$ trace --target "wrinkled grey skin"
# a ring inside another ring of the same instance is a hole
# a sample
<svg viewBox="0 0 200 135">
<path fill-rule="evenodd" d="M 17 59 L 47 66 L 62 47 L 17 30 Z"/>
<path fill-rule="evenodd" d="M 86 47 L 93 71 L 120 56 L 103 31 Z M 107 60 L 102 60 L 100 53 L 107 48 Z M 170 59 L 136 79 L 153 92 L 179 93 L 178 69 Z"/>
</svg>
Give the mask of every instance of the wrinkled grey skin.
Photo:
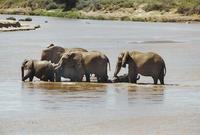
<svg viewBox="0 0 200 135">
<path fill-rule="evenodd" d="M 88 52 L 81 52 L 83 60 L 83 66 L 85 71 L 86 81 L 89 82 L 90 82 L 90 74 L 95 74 L 96 78 L 97 76 L 97 81 L 100 82 L 108 82 L 108 74 L 107 76 L 108 64 L 109 66 L 109 70 L 111 70 L 110 65 L 110 63 L 108 57 L 104 54 L 98 51 L 92 51 Z"/>
<path fill-rule="evenodd" d="M 124 82 L 129 82 L 128 75 L 129 74 L 123 74 L 125 75 L 117 76 L 113 77 L 112 81 L 113 83 Z M 138 76 L 137 79 L 138 81 L 140 78 L 140 76 Z"/>
<path fill-rule="evenodd" d="M 54 46 L 56 45 L 52 44 L 50 45 L 42 51 L 41 58 L 41 60 L 45 60 L 50 61 L 55 64 L 59 64 L 58 63 L 62 57 L 64 55 L 62 54 L 73 52 L 87 52 L 87 50 L 82 48 L 65 48 L 58 46 Z M 77 73 L 76 68 L 75 70 L 73 66 L 62 66 L 62 71 L 61 68 L 56 70 L 56 81 L 61 81 L 61 77 L 68 78 L 72 79 L 70 80 L 73 81 L 80 81 L 80 77 L 76 77 L 80 75 L 74 75 Z"/>
<path fill-rule="evenodd" d="M 116 77 L 122 67 L 126 67 L 126 64 L 128 64 L 128 79 L 130 83 L 137 83 L 137 75 L 139 74 L 145 76 L 150 76 L 153 78 L 154 82 L 154 84 L 157 84 L 159 79 L 161 84 L 164 84 L 164 77 L 166 74 L 166 68 L 164 60 L 157 54 L 152 52 L 144 53 L 136 51 L 131 51 L 133 52 L 125 51 L 127 52 L 122 52 L 118 57 L 118 59 L 115 70 L 114 77 Z"/>
<path fill-rule="evenodd" d="M 31 60 L 24 60 L 24 62 L 22 64 L 21 69 L 21 73 L 22 81 L 24 81 L 29 78 L 29 81 L 33 81 L 34 76 L 38 78 L 43 81 L 49 81 L 54 82 L 54 69 L 53 65 L 49 62 L 47 61 Z M 24 77 L 24 70 L 28 70 L 27 74 Z"/>
<path fill-rule="evenodd" d="M 56 81 L 61 81 L 61 76 L 65 78 L 69 78 L 72 80 L 70 81 L 77 82 L 81 82 L 83 78 L 84 74 L 84 70 L 82 60 L 82 55 L 79 53 L 75 53 L 70 52 L 63 54 L 63 55 L 60 60 L 59 63 L 54 66 L 55 67 L 56 77 Z"/>
<path fill-rule="evenodd" d="M 96 51 L 92 51 L 88 52 L 74 52 L 66 53 L 61 59 L 58 65 L 57 70 L 59 69 L 59 70 L 63 69 L 67 72 L 65 68 L 63 67 L 68 67 L 73 66 L 75 70 L 73 76 L 81 76 L 85 74 L 87 83 L 88 82 L 90 82 L 90 74 L 95 74 L 96 77 L 98 82 L 108 82 L 107 68 L 108 64 L 110 65 L 109 60 L 106 55 Z M 78 80 L 81 81 L 82 81 L 82 79 Z"/>
</svg>

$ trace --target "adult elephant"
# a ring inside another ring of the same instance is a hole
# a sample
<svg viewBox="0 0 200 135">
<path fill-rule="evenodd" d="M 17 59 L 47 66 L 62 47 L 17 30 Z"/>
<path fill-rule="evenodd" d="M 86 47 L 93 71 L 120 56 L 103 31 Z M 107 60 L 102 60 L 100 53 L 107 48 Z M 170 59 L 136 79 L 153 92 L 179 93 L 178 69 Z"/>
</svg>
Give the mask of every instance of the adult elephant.
<svg viewBox="0 0 200 135">
<path fill-rule="evenodd" d="M 21 69 L 21 73 L 22 81 L 24 81 L 29 78 L 29 81 L 32 81 L 34 77 L 34 76 L 38 78 L 43 81 L 48 81 L 48 80 L 52 82 L 54 82 L 54 69 L 53 65 L 49 62 L 47 61 L 31 60 L 24 60 L 24 62 L 22 64 Z M 24 70 L 28 70 L 27 74 L 24 77 Z"/>
<path fill-rule="evenodd" d="M 43 50 L 42 49 L 41 60 L 45 60 L 50 61 L 55 64 L 57 64 L 64 53 L 69 52 L 77 51 L 80 52 L 87 52 L 87 50 L 82 48 L 65 48 L 58 46 L 53 45 L 55 44 L 50 44 L 48 47 Z"/>
<path fill-rule="evenodd" d="M 88 82 L 90 82 L 90 74 L 95 74 L 96 77 L 98 82 L 108 82 L 107 68 L 109 63 L 109 69 L 110 67 L 110 63 L 108 57 L 104 54 L 100 52 L 96 51 L 91 51 L 89 52 L 73 52 L 65 53 L 58 64 L 57 68 L 55 69 L 60 70 L 58 69 L 67 70 L 63 68 L 66 67 L 74 67 L 75 71 L 74 77 L 75 76 L 79 76 L 80 81 L 82 81 L 82 78 L 85 73 L 87 83 Z"/>
<path fill-rule="evenodd" d="M 60 60 L 62 58 L 63 54 L 73 52 L 89 52 L 85 49 L 81 48 L 65 48 L 58 46 L 54 46 L 56 45 L 52 44 L 50 45 L 42 51 L 41 58 L 41 60 L 45 60 L 50 61 L 55 64 L 57 64 Z M 73 81 L 78 81 L 77 77 L 74 76 L 74 74 L 76 71 L 73 67 L 69 66 L 65 66 L 67 67 L 62 67 L 66 70 L 61 70 L 58 72 L 56 72 L 56 81 L 61 81 L 61 77 L 69 78 Z"/>
<path fill-rule="evenodd" d="M 70 81 L 77 82 L 81 82 L 83 78 L 85 72 L 84 71 L 82 60 L 82 56 L 81 53 L 73 52 L 66 52 L 68 53 L 64 53 L 59 62 L 57 62 L 59 63 L 54 65 L 54 66 L 56 74 L 56 81 L 61 81 L 61 76 L 65 78 L 69 78 L 72 80 Z"/>
<path fill-rule="evenodd" d="M 159 79 L 161 84 L 164 84 L 164 77 L 166 74 L 166 68 L 164 60 L 158 54 L 151 52 L 144 53 L 136 51 L 130 51 L 132 52 L 127 51 L 126 52 L 122 52 L 118 57 L 118 62 L 117 60 L 116 68 L 114 73 L 114 77 L 116 77 L 122 67 L 126 67 L 126 64 L 128 64 L 128 79 L 130 83 L 136 83 L 137 81 L 137 75 L 140 74 L 144 76 L 150 76 L 153 78 L 154 82 L 154 84 L 157 84 Z"/>
</svg>

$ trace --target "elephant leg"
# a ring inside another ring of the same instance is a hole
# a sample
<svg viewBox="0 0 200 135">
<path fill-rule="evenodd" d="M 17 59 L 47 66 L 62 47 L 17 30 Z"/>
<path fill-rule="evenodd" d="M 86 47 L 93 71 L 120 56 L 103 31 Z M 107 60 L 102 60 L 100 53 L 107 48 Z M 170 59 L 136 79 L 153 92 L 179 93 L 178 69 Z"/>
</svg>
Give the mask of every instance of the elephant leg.
<svg viewBox="0 0 200 135">
<path fill-rule="evenodd" d="M 29 78 L 29 81 L 32 81 L 33 79 L 33 72 L 31 70 L 29 71 L 28 72 L 22 79 L 22 81 L 24 81 Z"/>
<path fill-rule="evenodd" d="M 90 82 L 90 74 L 88 73 L 85 74 L 86 78 L 86 82 Z"/>
<path fill-rule="evenodd" d="M 29 79 L 30 83 L 31 81 L 32 83 L 34 76 L 30 76 Z"/>
<path fill-rule="evenodd" d="M 164 77 L 163 77 L 159 79 L 161 84 L 164 85 Z"/>
<path fill-rule="evenodd" d="M 159 74 L 159 79 L 161 84 L 164 85 L 164 71 L 161 71 L 160 76 Z"/>
<path fill-rule="evenodd" d="M 154 83 L 155 84 L 159 83 L 158 82 L 158 78 L 157 77 L 153 77 Z"/>
<path fill-rule="evenodd" d="M 107 81 L 108 83 L 108 76 L 106 75 L 105 74 L 102 78 L 102 82 L 106 83 Z"/>
<path fill-rule="evenodd" d="M 164 85 L 164 76 L 162 76 L 160 75 L 159 79 L 161 84 Z"/>
<path fill-rule="evenodd" d="M 55 77 L 56 82 L 61 82 L 61 76 L 57 73 L 56 72 Z"/>
<path fill-rule="evenodd" d="M 50 82 L 54 82 L 54 78 L 50 78 L 49 80 Z"/>
<path fill-rule="evenodd" d="M 48 79 L 50 82 L 54 82 L 54 74 L 53 74 L 49 76 Z"/>
<path fill-rule="evenodd" d="M 39 79 L 42 81 L 48 81 L 47 77 L 44 75 Z"/>
<path fill-rule="evenodd" d="M 96 78 L 97 78 L 97 82 L 101 82 L 102 81 L 100 76 L 99 76 L 95 74 Z"/>
<path fill-rule="evenodd" d="M 55 81 L 57 82 L 61 82 L 61 77 L 62 71 L 58 70 L 55 70 L 53 77 L 55 74 Z"/>
<path fill-rule="evenodd" d="M 137 79 L 133 79 L 136 78 L 132 75 L 128 75 L 128 79 L 129 83 L 137 83 Z"/>
</svg>

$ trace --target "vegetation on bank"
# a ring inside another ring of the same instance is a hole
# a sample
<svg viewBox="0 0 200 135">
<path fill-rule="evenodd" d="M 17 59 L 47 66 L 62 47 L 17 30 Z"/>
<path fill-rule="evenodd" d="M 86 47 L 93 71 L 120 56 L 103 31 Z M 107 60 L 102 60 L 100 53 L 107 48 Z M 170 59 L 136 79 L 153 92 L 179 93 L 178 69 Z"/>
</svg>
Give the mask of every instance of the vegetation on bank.
<svg viewBox="0 0 200 135">
<path fill-rule="evenodd" d="M 200 0 L 0 0 L 0 11 L 1 13 L 24 14 L 37 15 L 54 16 L 72 18 L 79 18 L 102 19 L 112 19 L 129 20 L 138 21 L 136 20 L 143 21 L 150 21 L 158 19 L 163 15 L 165 17 L 165 13 L 169 13 L 178 14 L 186 16 L 200 15 Z M 142 17 L 126 15 L 129 11 L 130 14 L 139 13 L 137 12 L 141 10 L 145 12 L 159 12 L 160 16 L 156 18 L 157 17 Z M 105 16 L 104 14 L 109 13 L 118 12 L 116 11 L 124 12 L 124 15 L 119 17 L 116 15 Z M 159 21 L 170 21 L 170 16 L 161 18 Z M 105 13 L 103 14 L 94 15 L 92 14 L 87 14 L 88 12 Z M 173 22 L 173 17 L 171 19 Z M 124 11 L 121 10 L 124 9 Z"/>
</svg>

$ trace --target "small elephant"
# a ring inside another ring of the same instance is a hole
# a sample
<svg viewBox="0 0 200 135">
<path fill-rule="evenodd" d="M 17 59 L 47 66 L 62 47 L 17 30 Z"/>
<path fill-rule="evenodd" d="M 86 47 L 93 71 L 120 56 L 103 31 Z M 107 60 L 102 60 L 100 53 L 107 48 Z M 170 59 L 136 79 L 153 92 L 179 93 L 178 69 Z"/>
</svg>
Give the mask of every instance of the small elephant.
<svg viewBox="0 0 200 135">
<path fill-rule="evenodd" d="M 157 84 L 158 80 L 160 80 L 160 84 L 164 84 L 164 78 L 166 74 L 166 68 L 164 60 L 158 54 L 151 52 L 144 53 L 136 51 L 125 51 L 127 52 L 122 52 L 118 57 L 118 62 L 117 60 L 116 68 L 114 73 L 114 77 L 116 77 L 122 67 L 126 67 L 126 64 L 128 64 L 128 79 L 130 83 L 136 83 L 137 81 L 137 75 L 139 74 L 145 76 L 150 76 L 153 78 L 154 82 L 154 84 Z"/>
<path fill-rule="evenodd" d="M 123 74 L 125 75 L 118 76 L 114 76 L 112 80 L 113 83 L 124 82 L 129 82 L 128 75 L 129 74 Z M 138 81 L 140 78 L 140 76 L 138 76 L 137 79 Z"/>
<path fill-rule="evenodd" d="M 48 80 L 52 82 L 54 82 L 54 68 L 52 63 L 51 65 L 51 63 L 47 61 L 31 60 L 24 60 L 24 62 L 22 64 L 21 69 L 21 73 L 22 81 L 24 81 L 29 78 L 29 81 L 33 81 L 34 76 L 38 78 L 43 81 L 48 81 Z M 24 70 L 28 70 L 27 74 L 24 77 Z"/>
</svg>

